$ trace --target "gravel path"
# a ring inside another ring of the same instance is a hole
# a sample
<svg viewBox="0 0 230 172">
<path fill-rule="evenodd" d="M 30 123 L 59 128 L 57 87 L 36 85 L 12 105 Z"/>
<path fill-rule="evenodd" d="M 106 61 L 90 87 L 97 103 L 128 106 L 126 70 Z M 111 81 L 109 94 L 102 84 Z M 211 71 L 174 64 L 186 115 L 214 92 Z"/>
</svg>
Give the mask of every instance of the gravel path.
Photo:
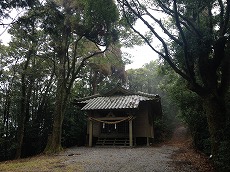
<svg viewBox="0 0 230 172">
<path fill-rule="evenodd" d="M 96 147 L 92 148 L 82 147 L 78 147 L 72 148 L 68 150 L 61 154 L 67 157 L 64 164 L 68 165 L 71 164 L 75 164 L 83 167 L 83 171 L 88 172 L 171 172 L 176 170 L 169 164 L 173 161 L 169 158 L 178 148 L 171 146 L 167 146 L 155 147 L 150 147 L 120 148 L 119 147 L 113 148 L 104 148 Z"/>
<path fill-rule="evenodd" d="M 190 148 L 190 139 L 187 135 L 187 130 L 184 126 L 179 126 L 175 131 L 171 140 L 162 144 L 157 146 L 145 147 L 136 147 L 132 148 L 126 147 L 95 147 L 91 148 L 87 147 L 74 147 L 66 150 L 57 156 L 62 157 L 59 164 L 60 168 L 72 167 L 72 171 L 76 172 L 199 172 L 208 172 L 212 171 L 208 161 L 204 161 L 205 157 L 195 152 L 191 146 Z M 198 163 L 198 161 L 202 161 L 202 163 Z"/>
<path fill-rule="evenodd" d="M 47 156 L 48 155 L 41 155 L 24 159 L 5 162 L 0 163 L 0 171 L 9 172 L 58 172 L 62 171 L 71 172 L 214 172 L 214 168 L 212 166 L 208 157 L 195 151 L 191 145 L 191 137 L 186 138 L 186 128 L 182 126 L 177 128 L 172 138 L 169 142 L 165 142 L 159 145 L 155 145 L 150 147 L 136 147 L 132 148 L 126 147 L 95 147 L 91 148 L 87 147 L 74 147 L 67 149 L 59 154 Z"/>
</svg>

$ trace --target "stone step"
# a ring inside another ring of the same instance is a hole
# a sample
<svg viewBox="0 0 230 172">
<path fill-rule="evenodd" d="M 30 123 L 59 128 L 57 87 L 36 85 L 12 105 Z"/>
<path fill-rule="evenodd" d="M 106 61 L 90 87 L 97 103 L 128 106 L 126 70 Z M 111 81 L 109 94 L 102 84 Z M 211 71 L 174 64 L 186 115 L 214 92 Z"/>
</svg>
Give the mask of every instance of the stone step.
<svg viewBox="0 0 230 172">
<path fill-rule="evenodd" d="M 98 146 L 129 146 L 129 138 L 98 138 L 98 140 L 96 144 Z"/>
</svg>

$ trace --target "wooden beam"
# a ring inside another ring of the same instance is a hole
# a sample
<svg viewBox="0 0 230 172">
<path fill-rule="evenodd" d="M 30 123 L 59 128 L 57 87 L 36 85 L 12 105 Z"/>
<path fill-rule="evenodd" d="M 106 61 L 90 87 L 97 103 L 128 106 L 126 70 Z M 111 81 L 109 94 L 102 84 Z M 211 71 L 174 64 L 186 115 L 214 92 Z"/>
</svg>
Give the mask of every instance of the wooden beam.
<svg viewBox="0 0 230 172">
<path fill-rule="evenodd" d="M 91 120 L 89 120 L 89 147 L 92 147 L 92 143 L 93 133 L 93 121 Z"/>
<path fill-rule="evenodd" d="M 145 146 L 150 146 L 149 137 L 147 137 L 147 145 Z"/>
<path fill-rule="evenodd" d="M 129 120 L 129 146 L 132 147 L 133 145 L 133 138 L 132 125 L 132 120 L 133 119 Z"/>
<path fill-rule="evenodd" d="M 105 121 L 109 121 L 118 120 L 126 119 L 128 117 L 99 117 L 97 118 L 94 119 Z"/>
</svg>

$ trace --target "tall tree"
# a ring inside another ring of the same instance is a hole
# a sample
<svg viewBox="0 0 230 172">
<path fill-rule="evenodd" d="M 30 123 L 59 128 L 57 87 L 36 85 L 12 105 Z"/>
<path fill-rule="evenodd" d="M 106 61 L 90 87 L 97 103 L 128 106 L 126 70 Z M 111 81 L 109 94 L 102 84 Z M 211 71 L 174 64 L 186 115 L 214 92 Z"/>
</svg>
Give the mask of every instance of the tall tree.
<svg viewBox="0 0 230 172">
<path fill-rule="evenodd" d="M 31 137 L 37 134 L 37 141 L 41 135 L 44 140 L 48 128 L 51 128 L 50 135 L 45 151 L 47 153 L 58 152 L 61 148 L 61 142 L 62 124 L 66 107 L 75 79 L 80 76 L 80 72 L 90 58 L 105 52 L 111 42 L 115 42 L 117 35 L 115 29 L 118 16 L 116 6 L 113 1 L 106 1 L 102 0 L 95 2 L 91 0 L 83 1 L 49 1 L 33 8 L 28 9 L 14 24 L 10 32 L 13 36 L 10 45 L 10 50 L 6 56 L 1 56 L 1 62 L 4 62 L 4 66 L 1 66 L 1 76 L 8 76 L 3 78 L 2 83 L 7 85 L 7 79 L 11 74 L 17 77 L 17 82 L 9 82 L 13 85 L 12 90 L 17 91 L 17 95 L 10 97 L 6 100 L 6 95 L 11 95 L 11 87 L 4 87 L 1 93 L 1 98 L 6 104 L 1 106 L 0 112 L 5 111 L 3 116 L 4 122 L 0 126 L 9 126 L 7 122 L 11 121 L 17 128 L 17 142 L 16 157 L 30 155 L 29 151 L 25 152 L 23 148 L 27 145 L 30 146 L 32 152 L 38 153 L 44 147 L 41 143 L 34 152 L 29 144 Z M 16 114 L 17 118 L 10 119 L 9 114 Z M 52 111 L 53 125 L 49 121 L 51 117 L 49 116 Z M 4 136 L 6 132 L 1 132 L 1 138 L 5 139 Z M 55 96 L 51 95 L 53 90 Z M 9 102 L 13 99 L 13 103 Z M 15 71 L 14 75 L 12 71 Z"/>
<path fill-rule="evenodd" d="M 3 159 L 11 158 L 12 156 L 11 152 L 13 151 L 13 147 L 15 146 L 15 142 L 13 138 L 15 138 L 15 133 L 16 129 L 12 126 L 15 126 L 15 120 L 16 114 L 12 114 L 11 112 L 13 108 L 11 107 L 16 106 L 14 99 L 14 95 L 17 95 L 17 91 L 14 90 L 14 87 L 17 85 L 15 81 L 17 81 L 18 77 L 16 76 L 16 72 L 17 68 L 11 67 L 11 70 L 6 70 L 9 65 L 12 61 L 12 59 L 8 58 L 7 57 L 6 59 L 9 48 L 5 46 L 1 46 L 1 55 L 0 53 L 2 71 L 0 79 L 0 97 L 1 101 L 0 106 L 0 116 L 1 120 L 0 127 L 0 141 L 1 153 L 0 160 L 5 160 Z M 14 109 L 18 110 L 17 108 Z"/>
<path fill-rule="evenodd" d="M 115 40 L 115 23 L 118 16 L 115 4 L 112 0 L 100 0 L 96 2 L 92 0 L 82 1 L 74 1 L 62 0 L 64 1 L 52 2 L 47 3 L 45 10 L 49 12 L 44 23 L 44 28 L 51 38 L 52 48 L 55 53 L 55 71 L 57 79 L 57 88 L 56 93 L 55 108 L 53 116 L 53 122 L 52 131 L 45 149 L 45 153 L 53 153 L 61 150 L 61 142 L 62 124 L 67 103 L 73 84 L 85 62 L 92 57 L 96 55 L 101 54 L 108 49 L 100 50 L 98 46 L 103 46 L 107 47 L 109 43 Z M 94 43 L 94 46 L 86 47 Z"/>
<path fill-rule="evenodd" d="M 219 146 L 223 138 L 222 128 L 226 126 L 226 119 L 228 114 L 226 112 L 226 96 L 229 90 L 230 76 L 229 78 L 230 71 L 229 44 L 229 26 L 230 4 L 230 0 L 216 0 L 208 1 L 198 0 L 194 1 L 172 0 L 166 0 L 144 1 L 144 2 L 137 0 L 118 0 L 119 3 L 124 16 L 127 20 L 133 30 L 141 36 L 154 52 L 158 53 L 173 69 L 177 73 L 184 79 L 187 81 L 188 88 L 197 94 L 202 98 L 203 106 L 207 118 L 211 140 L 212 155 L 216 161 L 218 158 Z M 146 25 L 149 30 L 149 34 L 144 34 L 142 33 L 134 27 L 135 21 L 140 20 Z M 159 50 L 152 44 L 153 40 L 159 42 L 162 46 L 163 50 Z M 156 30 L 157 27 L 161 29 Z"/>
<path fill-rule="evenodd" d="M 18 20 L 8 32 L 12 35 L 12 39 L 9 45 L 9 49 L 8 53 L 4 58 L 12 59 L 12 63 L 8 63 L 8 68 L 18 68 L 17 72 L 15 72 L 15 76 L 19 77 L 20 93 L 19 99 L 20 105 L 19 111 L 17 114 L 17 140 L 16 153 L 15 157 L 20 158 L 22 153 L 22 149 L 24 142 L 24 138 L 25 134 L 26 126 L 29 122 L 33 120 L 32 116 L 36 114 L 35 106 L 39 103 L 39 98 L 43 96 L 41 94 L 37 101 L 32 101 L 35 94 L 39 94 L 44 91 L 38 89 L 41 83 L 46 87 L 45 83 L 50 77 L 51 82 L 53 77 L 53 72 L 49 72 L 50 68 L 45 64 L 51 62 L 49 59 L 45 60 L 42 59 L 40 54 L 41 54 L 42 49 L 41 47 L 45 46 L 44 40 L 45 38 L 43 33 L 39 28 L 40 21 L 34 14 L 33 12 L 29 12 L 22 16 Z M 46 95 L 47 97 L 47 90 L 45 90 Z M 11 84 L 15 84 L 12 81 Z"/>
</svg>

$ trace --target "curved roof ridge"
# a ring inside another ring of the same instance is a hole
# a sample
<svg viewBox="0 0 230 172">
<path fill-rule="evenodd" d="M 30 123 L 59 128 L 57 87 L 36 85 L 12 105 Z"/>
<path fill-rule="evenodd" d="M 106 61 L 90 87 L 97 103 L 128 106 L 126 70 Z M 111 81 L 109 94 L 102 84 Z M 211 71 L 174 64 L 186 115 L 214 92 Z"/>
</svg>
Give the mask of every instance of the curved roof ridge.
<svg viewBox="0 0 230 172">
<path fill-rule="evenodd" d="M 95 95 L 86 96 L 88 97 L 78 98 L 74 99 L 75 102 L 79 102 L 84 101 L 95 98 L 102 96 L 99 94 L 93 94 Z"/>
<path fill-rule="evenodd" d="M 159 98 L 161 97 L 157 94 L 151 94 L 139 91 L 138 90 L 137 95 L 144 96 L 150 98 Z"/>
<path fill-rule="evenodd" d="M 129 95 L 135 95 L 135 93 L 123 87 L 119 84 L 117 86 L 108 91 L 101 95 L 104 96 L 110 96 L 118 94 Z"/>
</svg>

